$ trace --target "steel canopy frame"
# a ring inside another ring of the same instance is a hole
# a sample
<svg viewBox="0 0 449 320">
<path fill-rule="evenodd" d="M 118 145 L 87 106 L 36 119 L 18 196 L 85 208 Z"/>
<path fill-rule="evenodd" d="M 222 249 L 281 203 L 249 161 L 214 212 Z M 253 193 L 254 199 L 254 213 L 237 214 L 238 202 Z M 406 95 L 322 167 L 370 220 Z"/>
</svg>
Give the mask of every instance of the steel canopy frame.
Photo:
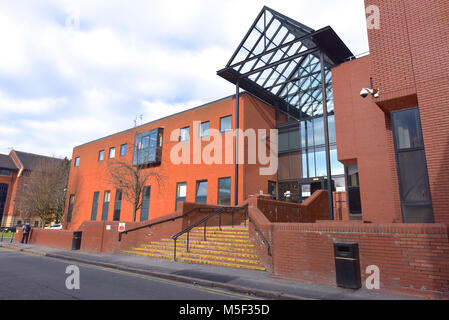
<svg viewBox="0 0 449 320">
<path fill-rule="evenodd" d="M 330 68 L 354 56 L 330 26 L 316 31 L 276 11 L 265 6 L 260 12 L 224 69 L 218 71 L 217 74 L 236 85 L 236 129 L 238 129 L 239 96 L 240 88 L 249 92 L 270 104 L 277 110 L 298 121 L 320 117 L 324 118 L 326 149 L 326 162 L 328 181 L 331 181 L 331 174 L 327 112 L 333 112 L 332 83 Z M 328 183 L 330 217 L 333 219 L 332 184 Z M 238 204 L 238 163 L 236 163 L 235 200 Z M 238 158 L 238 142 L 236 142 L 236 161 Z"/>
</svg>

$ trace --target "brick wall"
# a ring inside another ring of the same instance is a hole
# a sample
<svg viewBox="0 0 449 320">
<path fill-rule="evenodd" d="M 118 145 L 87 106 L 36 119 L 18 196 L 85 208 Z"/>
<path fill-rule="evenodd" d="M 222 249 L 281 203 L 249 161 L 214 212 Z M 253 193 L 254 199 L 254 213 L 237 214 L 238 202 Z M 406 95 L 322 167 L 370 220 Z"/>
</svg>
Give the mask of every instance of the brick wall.
<svg viewBox="0 0 449 320">
<path fill-rule="evenodd" d="M 447 95 L 449 88 L 449 63 L 449 26 L 448 22 L 449 12 L 449 2 L 445 0 L 431 0 L 427 1 L 409 0 L 365 0 L 365 6 L 376 5 L 380 10 L 380 29 L 374 29 L 368 30 L 371 62 L 371 73 L 373 77 L 375 86 L 380 88 L 380 98 L 376 101 L 379 106 L 387 112 L 401 108 L 419 106 L 434 213 L 435 221 L 442 223 L 449 223 L 449 213 L 447 209 L 449 184 L 449 122 Z"/>
<path fill-rule="evenodd" d="M 126 230 L 159 222 L 166 220 L 171 220 L 153 226 L 150 228 L 145 228 L 122 235 L 122 240 L 118 242 L 119 233 L 118 228 L 120 223 L 116 221 L 87 221 L 83 222 L 79 229 L 83 232 L 81 246 L 81 250 L 93 252 L 110 253 L 114 253 L 137 246 L 162 239 L 170 237 L 176 234 L 210 214 L 216 209 L 221 207 L 202 204 L 183 202 L 179 207 L 179 211 L 153 219 L 146 222 L 126 222 L 125 226 Z M 222 225 L 240 224 L 244 218 L 244 210 L 241 209 L 233 214 L 230 209 L 222 213 L 221 220 Z M 219 224 L 220 220 L 218 215 L 207 222 L 207 226 L 215 226 Z"/>
<path fill-rule="evenodd" d="M 316 223 L 273 223 L 268 220 L 263 212 L 258 209 L 257 199 L 249 199 L 249 214 L 254 223 L 250 225 L 250 236 L 254 243 L 262 261 L 274 277 L 297 280 L 305 282 L 336 286 L 335 262 L 333 248 L 333 242 L 355 242 L 359 243 L 362 284 L 365 288 L 365 281 L 368 275 L 364 273 L 368 265 L 375 265 L 380 268 L 380 281 L 381 291 L 403 293 L 439 298 L 449 294 L 449 226 L 445 224 L 370 224 L 359 222 L 348 222 L 320 221 Z M 268 255 L 267 247 L 262 241 L 261 235 L 256 230 L 256 226 L 271 246 L 272 257 Z"/>
<path fill-rule="evenodd" d="M 53 230 L 37 228 L 32 228 L 31 232 L 29 236 L 28 243 L 35 244 L 57 248 L 67 250 L 72 250 L 73 231 L 67 230 Z M 19 243 L 22 239 L 22 231 L 19 227 L 17 233 L 16 233 L 14 241 Z"/>
</svg>

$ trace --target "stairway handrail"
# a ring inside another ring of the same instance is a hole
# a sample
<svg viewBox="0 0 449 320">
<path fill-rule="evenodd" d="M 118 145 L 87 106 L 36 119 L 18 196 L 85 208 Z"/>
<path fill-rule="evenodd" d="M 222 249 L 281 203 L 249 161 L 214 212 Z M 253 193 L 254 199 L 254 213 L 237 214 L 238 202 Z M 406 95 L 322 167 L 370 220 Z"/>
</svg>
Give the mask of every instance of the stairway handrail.
<svg viewBox="0 0 449 320">
<path fill-rule="evenodd" d="M 218 208 L 212 213 L 193 224 L 171 237 L 174 241 L 174 259 L 176 262 L 176 242 L 179 237 L 187 233 L 187 253 L 189 250 L 189 237 L 191 230 L 195 228 L 204 223 L 204 241 L 206 241 L 206 235 L 207 221 L 219 214 L 219 228 L 221 231 L 221 214 L 225 211 L 232 210 L 232 215 L 236 211 L 241 209 L 245 209 L 245 215 L 247 215 L 248 204 L 244 205 L 239 207 L 222 207 Z M 232 221 L 232 226 L 234 226 L 233 219 Z"/>
<path fill-rule="evenodd" d="M 249 215 L 247 212 L 247 217 L 249 221 L 253 224 L 254 227 L 256 232 L 261 236 L 262 240 L 263 243 L 267 246 L 268 256 L 272 257 L 271 246 L 269 242 L 268 242 L 263 234 L 258 227 L 254 221 Z"/>
<path fill-rule="evenodd" d="M 205 209 L 216 209 L 216 207 L 209 207 L 205 206 L 207 207 L 196 207 L 189 210 L 177 216 L 158 221 L 141 226 L 132 228 L 124 231 L 120 231 L 119 234 L 118 241 L 120 242 L 122 238 L 122 234 L 125 234 L 147 228 L 151 228 L 153 226 L 167 222 L 172 221 L 174 221 L 180 218 L 184 217 L 193 212 L 198 210 Z"/>
</svg>

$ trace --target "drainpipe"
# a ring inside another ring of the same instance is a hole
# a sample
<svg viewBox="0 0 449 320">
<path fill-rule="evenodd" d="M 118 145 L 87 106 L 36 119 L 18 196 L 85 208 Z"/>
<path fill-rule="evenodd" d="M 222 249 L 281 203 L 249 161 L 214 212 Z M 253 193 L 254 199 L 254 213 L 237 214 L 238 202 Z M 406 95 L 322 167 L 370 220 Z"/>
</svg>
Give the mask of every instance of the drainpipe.
<svg viewBox="0 0 449 320">
<path fill-rule="evenodd" d="M 238 168 L 239 162 L 239 111 L 239 83 L 237 80 L 236 85 L 236 108 L 235 115 L 236 113 L 235 126 L 236 133 L 235 156 L 235 184 L 234 205 L 237 206 L 238 204 L 238 194 L 239 172 Z"/>
<path fill-rule="evenodd" d="M 329 136 L 328 123 L 327 101 L 326 84 L 326 80 L 324 60 L 324 52 L 320 51 L 321 78 L 322 84 L 323 106 L 323 110 L 325 141 L 326 162 L 327 174 L 327 186 L 328 194 L 329 210 L 330 220 L 334 220 L 333 202 L 332 185 L 331 165 L 330 158 Z"/>
</svg>

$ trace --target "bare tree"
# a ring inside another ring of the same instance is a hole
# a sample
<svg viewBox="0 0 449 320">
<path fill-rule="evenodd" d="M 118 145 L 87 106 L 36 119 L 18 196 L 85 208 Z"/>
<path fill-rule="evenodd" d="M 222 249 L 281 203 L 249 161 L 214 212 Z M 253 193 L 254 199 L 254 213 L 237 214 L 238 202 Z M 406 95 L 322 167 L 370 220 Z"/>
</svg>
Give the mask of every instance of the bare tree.
<svg viewBox="0 0 449 320">
<path fill-rule="evenodd" d="M 125 199 L 133 205 L 133 221 L 136 221 L 137 211 L 141 209 L 143 201 L 142 197 L 145 187 L 149 185 L 150 179 L 154 179 L 159 186 L 159 189 L 165 177 L 159 169 L 157 173 L 152 166 L 140 164 L 142 150 L 139 144 L 138 145 L 127 143 L 127 149 L 133 152 L 133 160 L 131 163 L 123 161 L 112 161 L 108 162 L 108 172 L 109 170 L 108 182 L 117 188 L 122 190 L 122 194 Z"/>
<path fill-rule="evenodd" d="M 60 222 L 64 213 L 66 194 L 70 165 L 69 159 L 40 158 L 34 162 L 30 171 L 25 172 L 23 179 L 18 191 L 19 198 L 18 205 L 21 215 L 25 219 L 29 219 L 33 216 L 38 216 L 45 226 L 53 221 Z"/>
</svg>

